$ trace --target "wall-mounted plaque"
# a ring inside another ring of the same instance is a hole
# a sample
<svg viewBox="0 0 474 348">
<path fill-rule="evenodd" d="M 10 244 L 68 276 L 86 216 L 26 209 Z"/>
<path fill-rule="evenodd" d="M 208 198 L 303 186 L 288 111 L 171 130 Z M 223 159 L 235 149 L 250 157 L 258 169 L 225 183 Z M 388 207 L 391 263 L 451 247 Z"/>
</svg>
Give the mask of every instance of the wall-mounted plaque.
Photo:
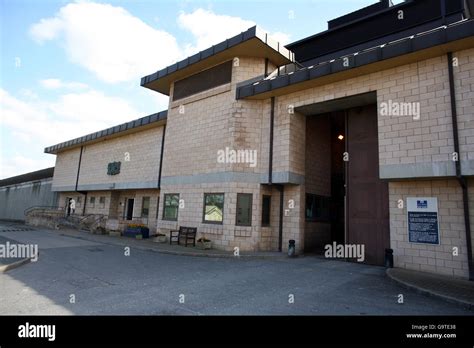
<svg viewBox="0 0 474 348">
<path fill-rule="evenodd" d="M 116 175 L 120 173 L 121 163 L 122 162 L 112 162 L 108 164 L 107 174 L 110 175 Z"/>
<path fill-rule="evenodd" d="M 429 197 L 423 198 L 407 198 L 407 217 L 409 242 L 413 243 L 436 244 L 440 244 L 439 237 L 438 204 L 437 198 Z"/>
</svg>

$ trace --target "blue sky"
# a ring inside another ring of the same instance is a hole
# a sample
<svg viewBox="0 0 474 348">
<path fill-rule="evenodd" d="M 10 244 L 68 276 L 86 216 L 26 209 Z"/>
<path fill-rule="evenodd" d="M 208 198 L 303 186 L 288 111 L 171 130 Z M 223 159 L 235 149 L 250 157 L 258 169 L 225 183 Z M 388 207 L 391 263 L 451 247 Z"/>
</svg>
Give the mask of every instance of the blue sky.
<svg viewBox="0 0 474 348">
<path fill-rule="evenodd" d="M 1 69 L 0 78 L 0 179 L 48 167 L 54 166 L 55 156 L 42 153 L 45 147 L 120 123 L 147 115 L 167 108 L 167 98 L 140 86 L 140 77 L 153 72 L 243 31 L 256 24 L 283 43 L 295 41 L 326 29 L 328 20 L 376 2 L 375 0 L 284 0 L 170 1 L 143 0 L 135 1 L 106 1 L 0 0 Z"/>
</svg>

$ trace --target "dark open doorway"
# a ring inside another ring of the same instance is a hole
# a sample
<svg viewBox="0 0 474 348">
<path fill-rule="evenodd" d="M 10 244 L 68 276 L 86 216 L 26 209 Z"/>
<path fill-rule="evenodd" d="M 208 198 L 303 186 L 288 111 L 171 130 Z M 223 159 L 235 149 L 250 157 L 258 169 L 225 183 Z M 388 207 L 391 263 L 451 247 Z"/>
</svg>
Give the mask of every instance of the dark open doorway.
<svg viewBox="0 0 474 348">
<path fill-rule="evenodd" d="M 126 212 L 126 220 L 132 220 L 133 218 L 134 203 L 134 199 L 130 198 L 131 199 L 127 199 Z"/>
<path fill-rule="evenodd" d="M 66 215 L 69 216 L 71 215 L 71 206 L 72 198 L 68 197 L 66 197 Z"/>
<path fill-rule="evenodd" d="M 306 126 L 306 171 L 305 186 L 306 190 L 305 225 L 305 252 L 322 253 L 326 244 L 330 244 L 334 241 L 341 244 L 345 242 L 345 169 L 344 154 L 346 147 L 345 112 L 333 112 L 320 115 L 308 116 Z"/>
<path fill-rule="evenodd" d="M 331 241 L 335 241 L 339 244 L 343 244 L 345 241 L 345 171 L 344 153 L 346 152 L 346 135 L 345 112 L 333 112 L 330 118 L 331 124 L 331 194 L 330 205 Z"/>
<path fill-rule="evenodd" d="M 378 137 L 377 110 L 374 95 L 367 94 L 337 102 L 315 104 L 297 111 L 306 115 L 306 170 L 305 183 L 306 193 L 305 252 L 322 253 L 326 245 L 335 243 L 364 245 L 365 250 L 365 263 L 383 265 L 385 249 L 389 247 L 389 225 L 388 184 L 379 178 Z"/>
</svg>

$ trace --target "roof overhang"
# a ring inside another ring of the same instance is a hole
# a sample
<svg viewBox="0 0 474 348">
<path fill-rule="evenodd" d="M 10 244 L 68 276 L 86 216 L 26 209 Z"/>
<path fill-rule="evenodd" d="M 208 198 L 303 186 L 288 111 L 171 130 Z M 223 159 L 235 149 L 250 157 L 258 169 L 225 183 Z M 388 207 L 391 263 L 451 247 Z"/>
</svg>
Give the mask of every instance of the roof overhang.
<svg viewBox="0 0 474 348">
<path fill-rule="evenodd" d="M 51 146 L 44 149 L 44 153 L 55 154 L 63 151 L 68 150 L 86 145 L 88 145 L 114 138 L 141 131 L 151 128 L 161 126 L 165 124 L 167 120 L 167 110 L 147 116 L 125 123 L 112 127 L 74 139 Z"/>
<path fill-rule="evenodd" d="M 396 67 L 439 56 L 450 52 L 454 52 L 474 47 L 474 20 L 466 20 L 445 27 L 441 27 L 426 33 L 416 35 L 379 46 L 316 65 L 303 68 L 291 73 L 242 85 L 237 88 L 237 99 L 266 99 L 271 97 L 284 95 L 309 88 L 332 83 Z M 350 63 L 348 67 L 344 66 L 348 59 Z"/>
<path fill-rule="evenodd" d="M 0 180 L 0 187 L 4 187 L 29 182 L 42 180 L 52 178 L 54 174 L 54 167 L 44 169 L 40 170 L 11 177 Z"/>
<path fill-rule="evenodd" d="M 238 57 L 253 57 L 268 58 L 270 61 L 278 66 L 285 65 L 294 62 L 294 53 L 285 48 L 282 44 L 270 38 L 268 34 L 258 29 L 258 27 L 254 26 L 246 31 L 185 59 L 145 77 L 141 78 L 141 86 L 145 87 L 166 95 L 169 95 L 172 82 L 182 79 L 225 61 Z"/>
<path fill-rule="evenodd" d="M 329 100 L 301 106 L 295 108 L 295 112 L 307 116 L 317 115 L 327 113 L 373 104 L 377 104 L 377 93 L 374 91 L 358 94 Z"/>
</svg>

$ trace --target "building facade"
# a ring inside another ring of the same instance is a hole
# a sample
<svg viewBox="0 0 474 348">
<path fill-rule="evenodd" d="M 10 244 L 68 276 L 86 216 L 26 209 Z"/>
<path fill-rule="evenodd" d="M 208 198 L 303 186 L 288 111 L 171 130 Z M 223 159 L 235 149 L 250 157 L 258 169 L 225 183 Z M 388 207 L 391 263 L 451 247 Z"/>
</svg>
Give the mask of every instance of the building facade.
<svg viewBox="0 0 474 348">
<path fill-rule="evenodd" d="M 102 214 L 106 216 L 108 229 L 119 230 L 132 221 L 144 222 L 157 232 L 184 226 L 197 227 L 199 235 L 210 239 L 215 247 L 224 250 L 287 250 L 289 241 L 294 239 L 297 252 L 322 252 L 329 243 L 365 245 L 365 263 L 383 265 L 392 250 L 395 266 L 463 278 L 472 278 L 472 230 L 474 218 L 474 104 L 474 22 L 470 18 L 471 3 L 459 0 L 436 2 L 417 0 L 396 5 L 383 1 L 329 22 L 328 30 L 283 47 L 256 27 L 142 79 L 141 86 L 169 96 L 169 110 L 47 148 L 45 152 L 57 155 L 53 186 L 65 208 L 72 197 L 76 204 L 75 214 Z"/>
<path fill-rule="evenodd" d="M 54 168 L 47 168 L 41 170 L 0 180 L 0 214 L 0 220 L 11 221 L 25 221 L 25 211 L 33 207 L 51 207 L 56 206 L 58 198 L 58 193 L 52 191 L 52 187 Z"/>
</svg>

